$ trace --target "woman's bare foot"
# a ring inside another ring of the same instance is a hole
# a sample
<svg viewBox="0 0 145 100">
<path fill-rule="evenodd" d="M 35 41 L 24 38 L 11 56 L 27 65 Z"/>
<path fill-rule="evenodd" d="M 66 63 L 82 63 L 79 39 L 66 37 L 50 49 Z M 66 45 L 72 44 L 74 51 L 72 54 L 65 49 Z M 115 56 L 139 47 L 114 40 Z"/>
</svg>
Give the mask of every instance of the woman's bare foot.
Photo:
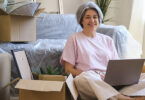
<svg viewBox="0 0 145 100">
<path fill-rule="evenodd" d="M 117 95 L 116 96 L 117 100 L 135 100 L 135 98 L 134 98 L 120 94 L 119 94 Z"/>
<path fill-rule="evenodd" d="M 110 100 L 145 100 L 145 96 L 140 96 L 136 97 L 135 95 L 135 97 L 131 97 L 120 94 L 117 95 L 109 99 Z"/>
<path fill-rule="evenodd" d="M 145 100 L 145 96 L 140 96 L 142 97 L 135 97 L 134 96 L 135 100 Z"/>
</svg>

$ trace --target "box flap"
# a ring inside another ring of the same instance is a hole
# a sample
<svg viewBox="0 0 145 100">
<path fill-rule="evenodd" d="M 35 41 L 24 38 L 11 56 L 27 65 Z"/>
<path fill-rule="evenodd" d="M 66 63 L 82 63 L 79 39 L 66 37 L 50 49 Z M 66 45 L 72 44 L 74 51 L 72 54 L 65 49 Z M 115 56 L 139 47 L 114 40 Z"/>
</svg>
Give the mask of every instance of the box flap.
<svg viewBox="0 0 145 100">
<path fill-rule="evenodd" d="M 72 95 L 74 100 L 77 100 L 78 96 L 78 92 L 75 86 L 72 74 L 70 74 L 67 79 L 66 82 L 67 85 L 71 93 L 71 95 Z"/>
<path fill-rule="evenodd" d="M 60 92 L 61 91 L 63 86 L 64 82 L 60 81 L 49 81 L 35 80 L 21 80 L 16 84 L 15 88 L 29 90 L 37 91 L 48 92 L 48 91 L 51 92 L 49 91 Z"/>
<path fill-rule="evenodd" d="M 34 16 L 37 16 L 45 10 L 45 8 L 41 8 L 36 11 Z"/>
<path fill-rule="evenodd" d="M 7 15 L 9 13 L 7 13 L 2 9 L 0 9 L 0 15 Z"/>
<path fill-rule="evenodd" d="M 44 75 L 40 74 L 39 76 L 39 80 L 43 80 L 56 81 L 64 81 L 68 78 L 66 76 L 58 75 Z"/>
</svg>

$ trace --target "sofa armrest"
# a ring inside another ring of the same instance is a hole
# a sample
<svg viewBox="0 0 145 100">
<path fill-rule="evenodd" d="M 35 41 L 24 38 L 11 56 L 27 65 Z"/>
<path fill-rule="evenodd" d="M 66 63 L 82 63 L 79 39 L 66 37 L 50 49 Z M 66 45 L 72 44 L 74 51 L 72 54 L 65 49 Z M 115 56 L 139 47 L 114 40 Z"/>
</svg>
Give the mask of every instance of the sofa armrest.
<svg viewBox="0 0 145 100">
<path fill-rule="evenodd" d="M 119 57 L 124 59 L 125 58 L 140 58 L 142 53 L 142 51 L 141 44 L 134 39 L 133 37 L 126 28 L 127 27 L 121 26 L 117 26 L 107 25 L 101 24 L 98 28 L 97 32 L 110 36 L 114 41 Z M 132 49 L 133 48 L 135 49 Z"/>
</svg>

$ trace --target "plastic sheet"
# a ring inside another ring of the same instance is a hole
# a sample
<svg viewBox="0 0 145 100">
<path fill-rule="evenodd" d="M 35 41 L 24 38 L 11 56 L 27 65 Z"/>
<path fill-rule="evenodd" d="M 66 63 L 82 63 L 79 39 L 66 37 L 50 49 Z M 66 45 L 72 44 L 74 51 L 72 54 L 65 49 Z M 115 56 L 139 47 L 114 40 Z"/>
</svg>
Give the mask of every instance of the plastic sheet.
<svg viewBox="0 0 145 100">
<path fill-rule="evenodd" d="M 37 38 L 40 39 L 66 39 L 73 33 L 78 32 L 82 30 L 80 25 L 77 23 L 76 16 L 73 14 L 52 14 L 42 13 L 38 16 L 37 21 Z"/>
<path fill-rule="evenodd" d="M 15 15 L 30 16 L 34 16 L 34 15 L 40 4 L 40 3 L 33 2 L 32 0 L 19 0 L 21 1 L 15 0 L 0 0 L 0 9 L 8 14 Z"/>
</svg>

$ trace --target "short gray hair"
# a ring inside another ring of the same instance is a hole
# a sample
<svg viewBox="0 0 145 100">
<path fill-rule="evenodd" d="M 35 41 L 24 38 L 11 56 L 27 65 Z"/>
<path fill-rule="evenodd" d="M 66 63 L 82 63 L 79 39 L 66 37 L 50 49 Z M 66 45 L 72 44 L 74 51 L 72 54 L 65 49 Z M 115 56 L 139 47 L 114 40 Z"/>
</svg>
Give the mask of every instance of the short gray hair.
<svg viewBox="0 0 145 100">
<path fill-rule="evenodd" d="M 96 10 L 99 16 L 99 23 L 102 23 L 103 18 L 103 14 L 101 10 L 98 5 L 93 2 L 89 1 L 90 2 L 87 2 L 81 5 L 78 9 L 76 14 L 77 20 L 77 21 L 81 26 L 81 20 L 83 16 L 85 11 L 88 9 L 92 9 Z"/>
</svg>

